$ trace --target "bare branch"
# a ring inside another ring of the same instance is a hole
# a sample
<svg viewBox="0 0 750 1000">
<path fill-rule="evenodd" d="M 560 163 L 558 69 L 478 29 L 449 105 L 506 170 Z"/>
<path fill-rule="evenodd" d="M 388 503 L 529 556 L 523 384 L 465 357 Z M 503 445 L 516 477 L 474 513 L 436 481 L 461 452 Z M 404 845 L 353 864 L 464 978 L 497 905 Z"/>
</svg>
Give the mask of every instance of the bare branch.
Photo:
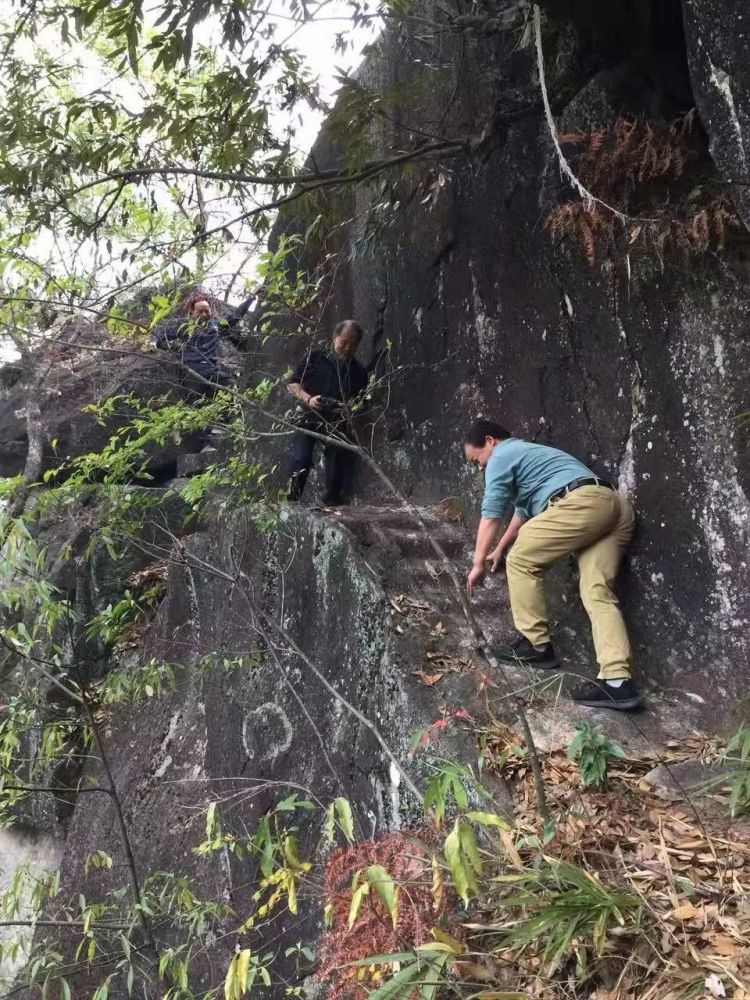
<svg viewBox="0 0 750 1000">
<path fill-rule="evenodd" d="M 131 182 L 154 176 L 188 176 L 228 183 L 277 187 L 299 185 L 311 185 L 310 189 L 330 183 L 352 183 L 393 166 L 439 152 L 458 152 L 467 147 L 467 140 L 442 139 L 384 159 L 374 160 L 364 165 L 359 171 L 349 172 L 337 169 L 286 175 L 273 175 L 238 173 L 207 170 L 194 167 L 163 165 L 155 167 L 135 167 L 131 169 L 104 174 L 61 195 L 63 201 L 108 181 L 120 181 Z"/>
<path fill-rule="evenodd" d="M 94 930 L 111 930 L 122 931 L 131 930 L 132 926 L 127 924 L 94 923 L 86 924 L 82 921 L 50 920 L 10 920 L 6 921 L 0 921 L 0 927 L 10 927 L 14 926 L 33 927 L 48 927 L 72 929 L 78 930 L 84 928 Z"/>
</svg>

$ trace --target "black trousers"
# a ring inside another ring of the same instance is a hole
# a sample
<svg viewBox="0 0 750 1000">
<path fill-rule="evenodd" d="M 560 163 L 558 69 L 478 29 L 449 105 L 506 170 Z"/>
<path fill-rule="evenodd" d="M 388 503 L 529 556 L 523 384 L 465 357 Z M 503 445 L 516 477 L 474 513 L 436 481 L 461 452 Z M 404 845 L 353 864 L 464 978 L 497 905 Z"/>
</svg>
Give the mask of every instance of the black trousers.
<svg viewBox="0 0 750 1000">
<path fill-rule="evenodd" d="M 183 375 L 182 384 L 188 394 L 188 399 L 194 401 L 201 399 L 212 399 L 220 389 L 230 386 L 233 380 L 230 374 L 219 366 L 215 367 L 196 365 L 191 366 L 191 370 L 197 373 L 201 378 L 196 378 L 186 371 Z M 209 425 L 198 432 L 196 446 L 199 450 L 211 443 L 211 426 Z"/>
<path fill-rule="evenodd" d="M 301 430 L 295 432 L 292 437 L 285 470 L 288 484 L 288 499 L 294 501 L 300 500 L 311 469 L 314 463 L 316 445 L 322 445 L 325 475 L 325 491 L 323 502 L 330 505 L 337 504 L 348 498 L 351 489 L 356 463 L 356 454 L 334 445 L 323 444 Z M 304 425 L 319 433 L 330 434 L 333 428 L 325 423 Z"/>
<path fill-rule="evenodd" d="M 233 380 L 229 372 L 219 366 L 215 367 L 203 366 L 197 364 L 189 367 L 201 378 L 195 378 L 188 372 L 183 372 L 182 383 L 190 396 L 194 395 L 198 397 L 213 397 L 219 389 L 230 386 Z"/>
</svg>

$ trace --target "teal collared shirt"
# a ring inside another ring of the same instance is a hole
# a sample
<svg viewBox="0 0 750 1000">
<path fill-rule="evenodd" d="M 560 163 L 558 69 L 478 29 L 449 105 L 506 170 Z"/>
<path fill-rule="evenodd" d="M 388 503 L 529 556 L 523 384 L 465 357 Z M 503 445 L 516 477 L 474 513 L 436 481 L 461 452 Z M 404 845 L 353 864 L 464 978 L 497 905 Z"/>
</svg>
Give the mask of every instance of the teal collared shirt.
<svg viewBox="0 0 750 1000">
<path fill-rule="evenodd" d="M 510 506 L 514 507 L 517 514 L 525 520 L 542 512 L 549 497 L 576 479 L 593 477 L 594 473 L 571 455 L 552 447 L 528 442 L 515 438 L 511 438 L 496 445 L 485 469 L 485 488 L 481 511 L 483 518 L 507 518 Z"/>
</svg>

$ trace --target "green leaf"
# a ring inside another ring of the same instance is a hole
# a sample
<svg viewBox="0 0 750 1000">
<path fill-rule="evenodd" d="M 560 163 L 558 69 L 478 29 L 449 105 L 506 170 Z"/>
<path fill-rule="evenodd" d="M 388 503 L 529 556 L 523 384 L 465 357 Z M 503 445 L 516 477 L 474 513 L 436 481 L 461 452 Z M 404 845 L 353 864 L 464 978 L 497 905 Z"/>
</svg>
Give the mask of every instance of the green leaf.
<svg viewBox="0 0 750 1000">
<path fill-rule="evenodd" d="M 482 825 L 496 827 L 505 830 L 512 830 L 511 824 L 504 818 L 495 813 L 470 811 L 466 813 L 466 818 Z"/>
<path fill-rule="evenodd" d="M 351 929 L 356 921 L 364 897 L 369 894 L 370 887 L 369 883 L 365 881 L 354 890 L 350 907 L 348 918 L 348 928 Z"/>
<path fill-rule="evenodd" d="M 239 1000 L 248 989 L 248 977 L 250 969 L 251 953 L 250 949 L 243 949 L 236 952 L 231 961 L 228 968 L 224 986 L 225 1000 Z"/>
<path fill-rule="evenodd" d="M 297 793 L 294 793 L 282 800 L 276 806 L 276 811 L 293 811 L 299 808 L 309 810 L 313 810 L 317 807 L 308 799 L 299 799 Z"/>
<path fill-rule="evenodd" d="M 482 870 L 482 863 L 478 851 L 476 839 L 474 832 L 470 825 L 462 819 L 458 823 L 461 848 L 470 865 L 476 874 L 481 874 Z"/>
<path fill-rule="evenodd" d="M 422 985 L 420 989 L 418 1000 L 433 1000 L 438 988 L 443 985 L 441 978 L 444 974 L 445 966 L 449 959 L 449 954 L 444 954 L 437 957 L 430 963 L 425 971 L 424 976 L 425 981 Z"/>
<path fill-rule="evenodd" d="M 444 855 L 452 876 L 456 890 L 463 901 L 468 904 L 470 896 L 476 894 L 477 888 L 474 872 L 474 865 L 468 861 L 465 852 L 465 844 L 469 842 L 462 836 L 462 826 L 469 826 L 463 820 L 457 819 L 451 832 L 446 839 L 444 846 Z"/>
<path fill-rule="evenodd" d="M 424 967 L 419 961 L 415 961 L 401 970 L 368 996 L 368 1000 L 393 1000 L 399 996 L 405 998 L 413 991 L 413 983 L 421 974 Z"/>
<path fill-rule="evenodd" d="M 237 969 L 237 981 L 241 992 L 245 992 L 247 988 L 248 975 L 250 964 L 251 953 L 250 949 L 243 949 L 236 955 Z"/>
<path fill-rule="evenodd" d="M 337 797 L 333 804 L 339 824 L 347 840 L 351 843 L 354 841 L 354 833 L 353 816 L 349 800 L 343 797 Z"/>
<path fill-rule="evenodd" d="M 131 69 L 136 77 L 139 75 L 138 68 L 137 33 L 135 26 L 129 25 L 126 31 L 126 36 L 128 59 Z"/>
<path fill-rule="evenodd" d="M 295 871 L 306 871 L 310 867 L 301 862 L 298 855 L 298 844 L 296 838 L 291 835 L 286 835 L 283 840 L 282 847 L 283 854 L 288 867 Z"/>
<path fill-rule="evenodd" d="M 385 868 L 379 865 L 372 865 L 366 871 L 366 877 L 374 889 L 377 895 L 390 914 L 394 929 L 396 928 L 398 913 L 398 891 L 390 875 Z"/>
<path fill-rule="evenodd" d="M 459 809 L 464 810 L 468 804 L 468 799 L 465 788 L 458 774 L 452 774 L 450 777 L 451 786 L 453 790 L 454 798 Z"/>
<path fill-rule="evenodd" d="M 542 842 L 545 847 L 554 838 L 556 834 L 556 825 L 554 819 L 550 818 L 546 820 L 544 827 Z"/>
</svg>

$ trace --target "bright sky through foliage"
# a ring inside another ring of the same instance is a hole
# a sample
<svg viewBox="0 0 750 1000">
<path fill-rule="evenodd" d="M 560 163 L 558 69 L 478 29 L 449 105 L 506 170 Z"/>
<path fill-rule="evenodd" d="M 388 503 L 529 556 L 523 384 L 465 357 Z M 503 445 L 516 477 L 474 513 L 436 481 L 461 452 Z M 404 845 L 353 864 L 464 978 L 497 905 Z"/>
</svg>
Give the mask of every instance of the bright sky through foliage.
<svg viewBox="0 0 750 1000">
<path fill-rule="evenodd" d="M 263 70 L 256 106 L 267 114 L 267 130 L 273 138 L 266 154 L 252 163 L 232 156 L 231 143 L 247 137 L 244 124 L 223 148 L 208 113 L 198 140 L 208 150 L 214 142 L 229 172 L 279 170 L 284 174 L 301 168 L 339 85 L 336 77 L 353 72 L 361 59 L 363 46 L 375 39 L 380 23 L 375 17 L 361 25 L 352 24 L 352 8 L 338 0 L 318 4 L 309 20 L 301 21 L 280 0 L 261 17 L 257 47 L 230 52 L 222 43 L 221 23 L 208 19 L 196 28 L 188 72 L 181 59 L 172 70 L 154 72 L 152 56 L 137 77 L 109 53 L 119 40 L 97 35 L 94 27 L 79 42 L 71 26 L 68 45 L 60 45 L 60 23 L 50 23 L 30 37 L 20 32 L 6 48 L 17 61 L 13 72 L 7 59 L 0 68 L 0 85 L 7 95 L 29 85 L 22 80 L 24 63 L 33 75 L 40 64 L 38 94 L 45 91 L 45 59 L 76 69 L 60 87 L 59 100 L 66 102 L 75 94 L 91 105 L 113 100 L 126 115 L 144 116 L 151 104 L 168 102 L 165 89 L 174 81 L 175 95 L 193 86 L 198 109 L 211 84 L 232 64 L 245 73 L 248 59 L 258 59 L 273 48 L 285 54 Z M 87 238 L 86 227 L 67 231 L 55 221 L 22 227 L 18 213 L 10 210 L 5 229 L 11 247 L 21 226 L 28 235 L 23 253 L 55 276 L 54 288 L 71 292 L 94 303 L 119 300 L 130 284 L 147 283 L 150 270 L 164 280 L 164 267 L 172 268 L 174 281 L 186 268 L 202 271 L 204 282 L 221 294 L 229 287 L 234 299 L 256 280 L 254 270 L 274 214 L 260 209 L 264 224 L 233 222 L 256 203 L 260 207 L 273 198 L 272 189 L 246 187 L 239 202 L 231 192 L 220 192 L 210 180 L 201 183 L 209 229 L 219 231 L 225 226 L 224 236 L 206 246 L 205 254 L 185 240 L 194 224 L 197 195 L 189 177 L 154 176 L 146 187 L 126 188 L 125 220 Z M 170 148 L 162 116 L 139 131 L 134 161 L 184 163 L 191 166 L 192 150 L 179 140 Z M 71 163 L 69 177 L 52 171 L 50 188 L 39 182 L 44 199 L 74 187 L 80 174 Z M 30 274 L 13 261 L 1 278 L 6 290 L 26 286 Z M 79 148 L 85 150 L 88 140 L 83 119 L 69 118 L 66 111 L 49 130 L 50 135 L 80 121 Z M 154 4 L 147 12 L 143 40 L 158 31 L 155 25 L 163 4 Z M 309 102 L 297 88 L 299 79 L 318 86 L 317 96 Z M 92 159 L 93 174 L 119 169 L 117 161 L 105 159 L 98 168 Z M 11 33 L 16 15 L 2 10 L 0 26 Z M 214 70 L 198 53 L 215 49 Z M 94 188 L 87 212 L 95 211 L 100 191 Z M 211 152 L 200 152 L 198 161 L 211 168 Z M 0 329 L 0 361 L 9 356 Z M 91 141 L 92 157 L 98 141 L 96 121 Z M 283 90 L 288 85 L 298 96 L 290 100 Z M 207 109 L 218 106 L 215 98 L 204 101 Z M 43 132 L 49 119 L 39 112 Z"/>
</svg>

